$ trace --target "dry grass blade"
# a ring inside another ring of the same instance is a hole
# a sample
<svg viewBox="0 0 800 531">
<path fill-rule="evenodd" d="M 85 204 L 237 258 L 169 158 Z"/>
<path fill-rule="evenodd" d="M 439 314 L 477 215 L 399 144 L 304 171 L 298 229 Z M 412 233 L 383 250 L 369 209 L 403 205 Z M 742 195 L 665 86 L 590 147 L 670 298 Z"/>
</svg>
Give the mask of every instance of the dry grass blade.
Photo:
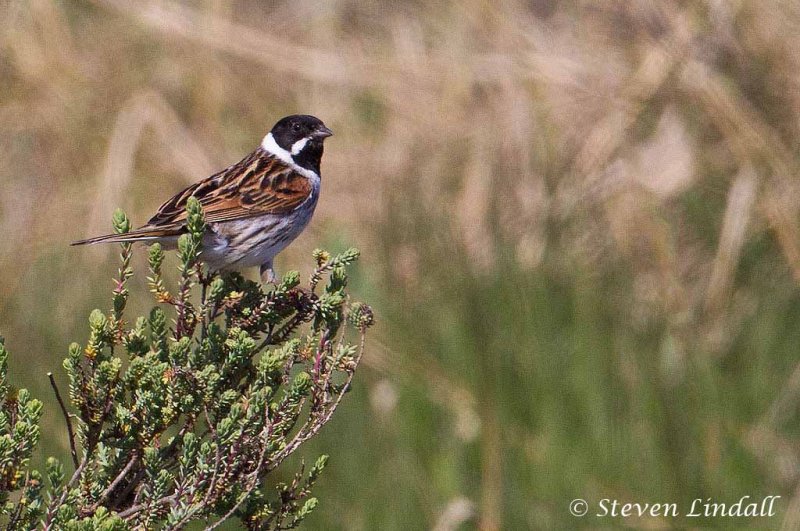
<svg viewBox="0 0 800 531">
<path fill-rule="evenodd" d="M 167 159 L 173 161 L 177 170 L 182 172 L 188 183 L 211 174 L 214 168 L 204 151 L 184 125 L 175 111 L 158 93 L 151 91 L 145 91 L 135 94 L 118 114 L 108 149 L 100 187 L 93 203 L 94 206 L 86 232 L 87 237 L 103 232 L 109 213 L 108 206 L 124 204 L 123 198 L 131 183 L 136 154 L 143 131 L 148 126 L 153 126 L 160 144 L 167 152 Z"/>
<path fill-rule="evenodd" d="M 113 9 L 169 36 L 179 36 L 196 41 L 220 51 L 231 53 L 264 64 L 275 71 L 298 74 L 308 79 L 339 84 L 359 84 L 359 72 L 354 72 L 347 61 L 343 61 L 339 55 L 312 48 L 289 43 L 265 33 L 221 19 L 212 19 L 202 28 L 194 22 L 203 19 L 196 11 L 174 2 L 163 1 L 149 2 L 144 6 L 122 0 L 91 0 L 97 5 Z"/>
<path fill-rule="evenodd" d="M 744 168 L 735 179 L 730 189 L 716 256 L 706 296 L 706 309 L 710 311 L 719 310 L 729 298 L 739 256 L 746 237 L 746 230 L 756 201 L 757 183 L 757 178 L 752 168 Z"/>
</svg>

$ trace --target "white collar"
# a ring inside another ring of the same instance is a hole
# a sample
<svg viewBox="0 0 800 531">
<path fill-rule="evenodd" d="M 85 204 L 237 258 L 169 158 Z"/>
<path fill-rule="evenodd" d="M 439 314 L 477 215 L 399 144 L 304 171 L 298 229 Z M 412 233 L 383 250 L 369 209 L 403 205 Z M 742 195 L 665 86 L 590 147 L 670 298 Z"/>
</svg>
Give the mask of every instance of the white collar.
<svg viewBox="0 0 800 531">
<path fill-rule="evenodd" d="M 311 179 L 319 180 L 320 177 L 313 171 L 297 165 L 293 158 L 291 153 L 278 145 L 273 136 L 272 133 L 268 133 L 263 139 L 260 146 L 268 153 L 274 156 L 288 165 L 295 171 Z"/>
</svg>

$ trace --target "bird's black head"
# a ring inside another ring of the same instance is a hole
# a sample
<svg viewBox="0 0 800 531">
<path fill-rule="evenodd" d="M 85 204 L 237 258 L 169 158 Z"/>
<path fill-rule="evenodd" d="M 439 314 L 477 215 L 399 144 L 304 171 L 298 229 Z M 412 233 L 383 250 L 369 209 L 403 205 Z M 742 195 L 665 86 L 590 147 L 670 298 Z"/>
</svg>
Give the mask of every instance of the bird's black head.
<svg viewBox="0 0 800 531">
<path fill-rule="evenodd" d="M 332 131 L 325 126 L 323 122 L 314 116 L 306 115 L 290 115 L 277 122 L 271 131 L 272 136 L 279 147 L 288 152 L 296 164 L 319 173 L 321 159 L 323 152 L 323 140 L 332 135 Z"/>
</svg>

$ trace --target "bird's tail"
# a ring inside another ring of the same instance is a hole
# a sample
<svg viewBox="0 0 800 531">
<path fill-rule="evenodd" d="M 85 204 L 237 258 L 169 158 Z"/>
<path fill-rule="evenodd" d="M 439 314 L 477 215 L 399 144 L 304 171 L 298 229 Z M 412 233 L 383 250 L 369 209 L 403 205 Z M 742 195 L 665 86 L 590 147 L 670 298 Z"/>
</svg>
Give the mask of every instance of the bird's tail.
<svg viewBox="0 0 800 531">
<path fill-rule="evenodd" d="M 72 242 L 71 245 L 75 246 L 80 245 L 88 245 L 100 243 L 116 243 L 158 241 L 162 239 L 180 235 L 184 231 L 182 228 L 168 229 L 160 228 L 156 229 L 148 228 L 144 228 L 121 234 L 110 234 Z"/>
</svg>

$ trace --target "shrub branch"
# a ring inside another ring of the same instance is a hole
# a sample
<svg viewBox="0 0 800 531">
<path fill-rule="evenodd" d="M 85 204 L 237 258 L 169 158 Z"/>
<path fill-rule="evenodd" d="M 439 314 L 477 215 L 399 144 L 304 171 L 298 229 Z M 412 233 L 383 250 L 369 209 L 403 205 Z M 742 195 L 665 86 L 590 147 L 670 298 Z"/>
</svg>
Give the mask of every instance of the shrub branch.
<svg viewBox="0 0 800 531">
<path fill-rule="evenodd" d="M 8 529 L 28 529 L 40 525 L 44 529 L 182 529 L 191 522 L 203 519 L 210 530 L 235 517 L 249 530 L 294 528 L 318 505 L 310 490 L 328 460 L 323 455 L 308 473 L 302 464 L 290 483 L 273 484 L 271 474 L 329 421 L 349 389 L 364 351 L 365 335 L 374 318 L 369 306 L 349 300 L 346 270 L 359 256 L 354 248 L 337 255 L 315 250 L 316 265 L 307 288 L 301 288 L 297 272 L 290 272 L 269 291 L 237 274 L 221 275 L 205 270 L 202 261 L 203 216 L 199 203 L 193 200 L 188 203 L 187 233 L 178 240 L 179 280 L 173 296 L 163 277 L 164 252 L 157 244 L 150 247 L 148 284 L 157 304 L 148 316 L 129 321 L 124 317 L 129 295 L 127 283 L 132 276 L 130 244 L 123 245 L 109 313 L 94 310 L 89 319 L 89 337 L 85 346 L 71 345 L 64 366 L 69 382 L 68 401 L 63 398 L 52 374 L 48 376 L 67 426 L 74 472 L 67 480 L 60 462 L 48 459 L 46 489 L 40 474 L 25 467 L 38 440 L 41 403 L 29 398 L 26 390 L 12 392 L 6 382 L 6 353 L 0 341 L 0 396 L 6 397 L 0 409 L 0 496 L 21 490 L 23 494 L 0 511 Z M 132 225 L 120 210 L 113 215 L 115 232 L 126 233 Z M 19 443 L 4 450 L 2 436 L 20 438 Z"/>
</svg>

